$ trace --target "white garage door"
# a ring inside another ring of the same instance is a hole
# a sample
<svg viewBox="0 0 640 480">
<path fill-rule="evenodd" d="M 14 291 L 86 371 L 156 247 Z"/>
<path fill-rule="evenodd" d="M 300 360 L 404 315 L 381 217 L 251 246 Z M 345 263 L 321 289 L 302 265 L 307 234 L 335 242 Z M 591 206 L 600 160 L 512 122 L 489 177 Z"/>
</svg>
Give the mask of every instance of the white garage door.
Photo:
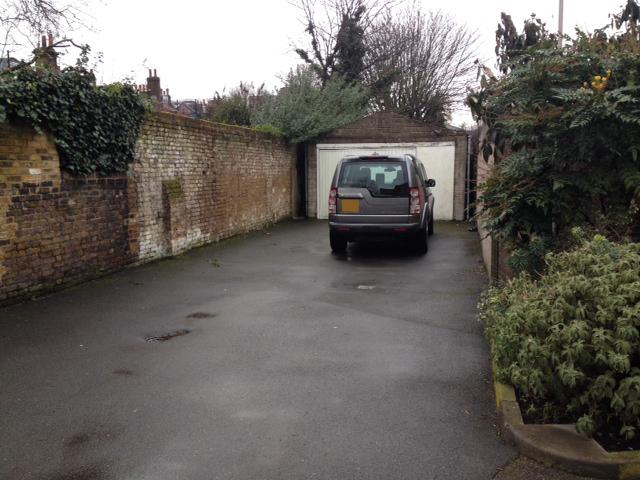
<svg viewBox="0 0 640 480">
<path fill-rule="evenodd" d="M 429 178 L 436 179 L 436 187 L 432 189 L 436 200 L 434 212 L 434 218 L 438 220 L 453 220 L 454 188 L 454 169 L 455 147 L 454 142 L 428 142 L 411 144 L 317 144 L 317 191 L 318 219 L 328 219 L 328 196 L 336 166 L 345 155 L 364 155 L 376 153 L 384 155 L 414 154 L 424 164 Z"/>
</svg>

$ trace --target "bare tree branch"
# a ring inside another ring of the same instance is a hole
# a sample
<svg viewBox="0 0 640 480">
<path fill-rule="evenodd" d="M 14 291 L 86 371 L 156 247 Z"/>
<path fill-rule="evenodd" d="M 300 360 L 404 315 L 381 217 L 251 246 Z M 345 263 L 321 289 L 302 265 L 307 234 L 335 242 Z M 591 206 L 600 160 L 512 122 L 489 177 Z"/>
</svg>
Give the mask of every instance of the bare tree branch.
<svg viewBox="0 0 640 480">
<path fill-rule="evenodd" d="M 309 37 L 309 45 L 305 48 L 298 47 L 294 49 L 303 61 L 311 66 L 324 85 L 336 69 L 338 38 L 341 27 L 346 20 L 356 17 L 363 7 L 365 12 L 359 17 L 359 22 L 366 35 L 377 19 L 406 0 L 292 0 L 288 2 L 300 10 L 303 22 Z"/>
<path fill-rule="evenodd" d="M 81 51 L 81 55 L 86 55 L 90 51 L 90 47 L 87 45 L 82 45 L 77 43 L 71 39 L 67 38 L 64 38 L 53 43 L 44 48 L 56 50 L 56 48 L 66 48 L 73 47 Z M 15 65 L 7 64 L 6 68 L 0 72 L 0 76 L 8 74 L 16 70 L 35 64 L 38 60 L 39 55 L 35 54 L 29 61 L 20 61 Z M 39 47 L 33 52 L 35 53 L 42 47 Z"/>
<path fill-rule="evenodd" d="M 379 21 L 368 38 L 368 67 L 365 71 L 365 80 L 372 88 L 374 95 L 372 107 L 376 110 L 393 110 L 415 118 L 444 123 L 456 107 L 461 103 L 475 68 L 474 61 L 477 36 L 462 25 L 456 24 L 450 16 L 438 11 L 425 14 L 413 5 L 399 16 L 387 14 Z"/>
<path fill-rule="evenodd" d="M 0 0 L 0 35 L 4 41 L 0 46 L 0 56 L 5 57 L 8 46 L 21 47 L 29 45 L 33 48 L 37 47 L 40 34 L 50 33 L 57 37 L 63 33 L 71 31 L 79 27 L 87 27 L 86 21 L 90 17 L 87 13 L 89 0 Z"/>
</svg>

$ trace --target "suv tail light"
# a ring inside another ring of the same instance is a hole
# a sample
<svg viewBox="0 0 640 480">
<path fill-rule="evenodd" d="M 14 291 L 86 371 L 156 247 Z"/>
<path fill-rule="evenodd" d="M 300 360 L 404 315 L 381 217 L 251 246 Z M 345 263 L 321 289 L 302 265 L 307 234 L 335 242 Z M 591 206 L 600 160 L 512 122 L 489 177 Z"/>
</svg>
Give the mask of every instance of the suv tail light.
<svg viewBox="0 0 640 480">
<path fill-rule="evenodd" d="M 420 189 L 416 187 L 410 188 L 410 214 L 422 214 L 422 201 Z"/>
<path fill-rule="evenodd" d="M 336 211 L 337 205 L 337 189 L 335 188 L 331 188 L 329 196 L 329 206 L 328 208 L 329 214 L 335 214 L 337 210 Z"/>
</svg>

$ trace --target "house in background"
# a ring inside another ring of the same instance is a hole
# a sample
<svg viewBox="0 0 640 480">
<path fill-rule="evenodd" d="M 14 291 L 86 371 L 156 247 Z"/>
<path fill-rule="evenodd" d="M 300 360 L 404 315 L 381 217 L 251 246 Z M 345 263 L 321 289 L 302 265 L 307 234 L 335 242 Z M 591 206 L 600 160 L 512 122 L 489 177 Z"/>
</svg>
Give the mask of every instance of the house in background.
<svg viewBox="0 0 640 480">
<path fill-rule="evenodd" d="M 207 112 L 207 104 L 205 100 L 198 100 L 194 99 L 192 100 L 182 100 L 175 103 L 175 107 L 178 114 L 192 118 L 196 119 L 200 119 L 204 117 Z"/>
<path fill-rule="evenodd" d="M 163 90 L 161 87 L 161 81 L 156 69 L 149 69 L 149 75 L 146 80 L 146 84 L 140 85 L 137 86 L 138 91 L 147 95 L 155 102 L 157 110 L 172 113 L 178 113 L 172 102 L 169 89 Z"/>
<path fill-rule="evenodd" d="M 54 70 L 59 70 L 58 61 L 59 54 L 55 49 L 54 42 L 54 38 L 52 34 L 42 35 L 38 42 L 38 46 L 34 51 L 35 63 L 37 66 L 50 68 Z M 17 59 L 10 56 L 9 51 L 6 57 L 0 58 L 0 72 L 1 72 L 11 69 L 20 65 L 23 61 Z"/>
<path fill-rule="evenodd" d="M 189 99 L 173 101 L 169 89 L 162 89 L 161 84 L 161 80 L 157 73 L 156 69 L 149 69 L 149 75 L 146 80 L 146 84 L 138 85 L 138 91 L 147 95 L 154 100 L 157 110 L 176 114 L 196 119 L 200 119 L 204 117 L 207 112 L 207 104 L 206 100 Z"/>
</svg>

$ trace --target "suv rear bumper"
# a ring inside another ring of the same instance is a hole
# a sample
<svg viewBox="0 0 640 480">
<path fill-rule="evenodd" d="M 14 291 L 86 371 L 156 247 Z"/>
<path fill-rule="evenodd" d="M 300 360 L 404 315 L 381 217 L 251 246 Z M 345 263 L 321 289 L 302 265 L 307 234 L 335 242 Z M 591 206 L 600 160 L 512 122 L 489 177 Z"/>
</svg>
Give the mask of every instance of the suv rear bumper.
<svg viewBox="0 0 640 480">
<path fill-rule="evenodd" d="M 374 236 L 389 237 L 409 236 L 417 233 L 420 229 L 420 223 L 354 223 L 332 222 L 330 220 L 329 225 L 330 232 L 352 239 L 365 236 L 370 237 Z"/>
</svg>

